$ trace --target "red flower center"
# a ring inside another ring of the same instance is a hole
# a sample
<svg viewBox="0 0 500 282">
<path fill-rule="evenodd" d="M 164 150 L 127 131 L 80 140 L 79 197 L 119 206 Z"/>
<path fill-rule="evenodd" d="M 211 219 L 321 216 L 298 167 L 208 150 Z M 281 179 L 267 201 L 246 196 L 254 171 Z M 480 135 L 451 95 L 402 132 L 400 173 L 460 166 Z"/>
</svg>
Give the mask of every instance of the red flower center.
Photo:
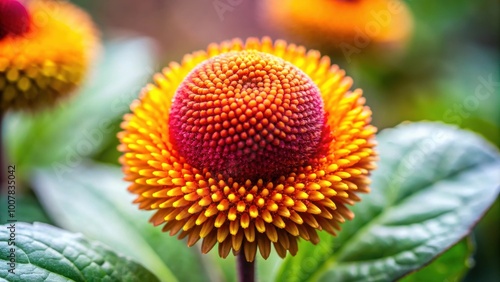
<svg viewBox="0 0 500 282">
<path fill-rule="evenodd" d="M 15 35 L 19 36 L 28 31 L 29 27 L 29 15 L 26 9 L 20 2 L 13 0 L 0 0 L 0 40 L 8 35 Z"/>
<path fill-rule="evenodd" d="M 175 95 L 169 118 L 169 126 L 172 143 L 189 164 L 199 169 L 208 168 L 211 172 L 238 179 L 253 179 L 278 177 L 305 163 L 320 150 L 325 124 L 325 115 L 319 90 L 308 76 L 295 66 L 275 56 L 252 50 L 226 53 L 212 58 L 202 63 L 193 70 L 180 85 Z"/>
</svg>

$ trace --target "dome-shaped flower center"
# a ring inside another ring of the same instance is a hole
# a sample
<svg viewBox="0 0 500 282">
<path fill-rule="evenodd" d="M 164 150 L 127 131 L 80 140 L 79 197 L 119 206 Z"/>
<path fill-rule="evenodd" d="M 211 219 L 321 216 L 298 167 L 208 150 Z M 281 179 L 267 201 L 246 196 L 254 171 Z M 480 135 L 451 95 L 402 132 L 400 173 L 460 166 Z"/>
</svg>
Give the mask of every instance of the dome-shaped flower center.
<svg viewBox="0 0 500 282">
<path fill-rule="evenodd" d="M 325 122 L 323 104 L 319 90 L 306 74 L 293 65 L 273 55 L 251 50 L 227 53 L 214 57 L 198 65 L 183 81 L 176 92 L 170 114 L 169 125 L 171 138 L 180 154 L 193 166 L 199 169 L 208 168 L 211 172 L 238 179 L 254 179 L 276 177 L 308 161 L 318 151 Z"/>
<path fill-rule="evenodd" d="M 29 25 L 29 17 L 28 13 L 26 9 L 20 2 L 13 0 L 0 0 L 0 39 L 10 34 L 15 35 L 21 35 L 28 31 Z"/>
</svg>

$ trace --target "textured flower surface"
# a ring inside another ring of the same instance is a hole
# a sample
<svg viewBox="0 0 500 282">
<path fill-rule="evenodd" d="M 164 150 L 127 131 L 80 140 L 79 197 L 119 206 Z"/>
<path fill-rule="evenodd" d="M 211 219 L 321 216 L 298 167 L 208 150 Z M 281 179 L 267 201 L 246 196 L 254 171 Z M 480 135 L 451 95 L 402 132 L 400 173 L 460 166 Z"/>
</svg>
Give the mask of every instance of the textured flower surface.
<svg viewBox="0 0 500 282">
<path fill-rule="evenodd" d="M 14 0 L 0 0 L 0 76 L 1 110 L 14 109 L 28 109 L 33 110 L 54 104 L 55 101 L 61 97 L 66 96 L 81 83 L 98 44 L 97 32 L 91 20 L 85 12 L 67 2 L 37 0 L 27 1 L 25 6 L 21 2 Z"/>
<path fill-rule="evenodd" d="M 320 42 L 327 45 L 344 43 L 356 44 L 358 48 L 364 47 L 371 42 L 378 43 L 401 43 L 407 40 L 413 28 L 413 21 L 411 13 L 403 1 L 397 0 L 315 0 L 311 1 L 291 0 L 262 0 L 261 3 L 266 25 L 278 26 L 283 28 L 290 33 L 305 39 L 309 42 Z"/>
<path fill-rule="evenodd" d="M 356 194 L 369 191 L 369 173 L 375 166 L 374 136 L 376 129 L 370 125 L 371 114 L 359 89 L 351 91 L 352 80 L 326 57 L 321 57 L 317 51 L 307 51 L 304 47 L 279 41 L 273 42 L 268 38 L 259 39 L 251 38 L 244 43 L 238 39 L 208 46 L 208 51 L 201 51 L 185 56 L 181 64 L 172 63 L 154 78 L 155 83 L 144 88 L 139 99 L 134 102 L 122 125 L 123 131 L 119 133 L 121 157 L 126 180 L 132 182 L 128 189 L 137 196 L 136 201 L 141 209 L 157 210 L 150 222 L 156 225 L 165 224 L 163 230 L 186 239 L 190 247 L 202 238 L 201 250 L 206 253 L 218 243 L 219 256 L 226 257 L 231 250 L 235 253 L 243 252 L 248 261 L 253 261 L 258 248 L 265 259 L 269 256 L 272 244 L 282 258 L 288 253 L 296 254 L 299 237 L 318 244 L 317 230 L 325 230 L 334 235 L 340 228 L 339 223 L 354 216 L 346 206 L 360 200 Z"/>
</svg>

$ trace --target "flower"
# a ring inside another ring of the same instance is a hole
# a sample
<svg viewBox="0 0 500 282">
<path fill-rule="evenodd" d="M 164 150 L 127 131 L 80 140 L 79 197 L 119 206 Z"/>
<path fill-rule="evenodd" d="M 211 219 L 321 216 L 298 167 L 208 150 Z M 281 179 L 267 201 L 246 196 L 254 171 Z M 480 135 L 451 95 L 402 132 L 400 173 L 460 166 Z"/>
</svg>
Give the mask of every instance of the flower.
<svg viewBox="0 0 500 282">
<path fill-rule="evenodd" d="M 326 57 L 321 57 L 318 51 L 307 51 L 304 47 L 279 41 L 273 42 L 268 38 L 249 38 L 245 44 L 238 39 L 208 46 L 208 51 L 199 51 L 185 56 L 181 64 L 172 63 L 154 78 L 155 83 L 143 88 L 140 99 L 131 104 L 132 113 L 124 116 L 123 131 L 119 133 L 121 157 L 125 180 L 132 182 L 128 190 L 137 195 L 136 201 L 140 209 L 157 210 L 150 221 L 155 225 L 165 224 L 162 230 L 186 239 L 190 247 L 202 238 L 201 252 L 208 253 L 217 242 L 220 256 L 225 258 L 232 249 L 234 253 L 244 252 L 247 261 L 253 261 L 258 248 L 265 259 L 270 255 L 271 243 L 282 258 L 289 252 L 294 256 L 297 251 L 297 242 L 300 237 L 316 244 L 320 240 L 315 230 L 325 230 L 334 235 L 345 218 L 352 219 L 354 214 L 345 207 L 359 201 L 357 193 L 368 192 L 369 173 L 375 166 L 374 136 L 376 129 L 370 125 L 371 114 L 359 89 L 350 92 L 352 80 Z"/>
<path fill-rule="evenodd" d="M 370 43 L 402 43 L 406 41 L 411 33 L 413 25 L 411 13 L 403 1 L 397 0 L 315 0 L 311 1 L 291 0 L 268 0 L 260 2 L 263 13 L 263 25 L 279 27 L 293 35 L 297 35 L 308 42 L 315 43 L 319 42 L 324 45 L 346 48 L 340 44 L 354 44 L 356 48 L 364 48 Z"/>
<path fill-rule="evenodd" d="M 1 112 L 9 109 L 20 110 L 18 109 L 34 110 L 51 105 L 59 98 L 65 96 L 73 90 L 81 83 L 98 44 L 97 32 L 89 16 L 71 3 L 39 0 L 29 1 L 25 6 L 18 0 L 0 0 L 0 74 Z"/>
</svg>

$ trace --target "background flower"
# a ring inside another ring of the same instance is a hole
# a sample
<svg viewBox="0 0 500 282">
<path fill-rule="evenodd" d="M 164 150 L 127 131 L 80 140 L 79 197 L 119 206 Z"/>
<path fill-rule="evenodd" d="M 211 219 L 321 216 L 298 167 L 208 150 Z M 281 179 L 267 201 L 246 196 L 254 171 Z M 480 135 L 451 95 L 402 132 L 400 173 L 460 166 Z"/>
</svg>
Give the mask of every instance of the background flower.
<svg viewBox="0 0 500 282">
<path fill-rule="evenodd" d="M 311 45 L 332 49 L 348 48 L 345 45 L 364 48 L 373 43 L 372 45 L 382 44 L 391 46 L 401 46 L 405 44 L 411 35 L 413 27 L 413 17 L 404 1 L 394 0 L 317 0 L 304 2 L 299 0 L 273 0 L 269 1 L 260 1 L 262 8 L 262 25 L 283 31 L 291 36 L 301 39 Z"/>
<path fill-rule="evenodd" d="M 0 74 L 1 112 L 10 109 L 28 109 L 33 110 L 54 104 L 57 99 L 66 96 L 82 82 L 91 60 L 95 55 L 98 42 L 97 32 L 89 16 L 83 11 L 68 2 L 41 0 L 28 1 L 24 7 L 19 1 L 11 0 L 1 0 L 0 11 L 2 18 L 1 23 L 3 32 L 0 36 Z M 16 14 L 22 12 L 22 17 Z"/>
</svg>

